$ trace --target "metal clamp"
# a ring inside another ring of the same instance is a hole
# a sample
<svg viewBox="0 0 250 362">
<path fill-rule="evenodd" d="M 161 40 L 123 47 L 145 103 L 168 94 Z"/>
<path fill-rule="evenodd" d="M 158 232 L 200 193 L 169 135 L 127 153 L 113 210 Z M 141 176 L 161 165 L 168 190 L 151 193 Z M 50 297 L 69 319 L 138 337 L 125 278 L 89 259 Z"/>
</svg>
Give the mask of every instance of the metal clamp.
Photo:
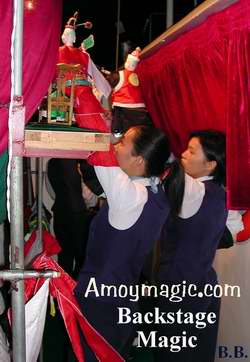
<svg viewBox="0 0 250 362">
<path fill-rule="evenodd" d="M 14 270 L 4 270 L 0 271 L 0 278 L 4 280 L 8 280 L 12 281 L 15 280 L 19 280 L 33 278 L 55 278 L 59 277 L 61 273 L 56 271 L 50 270 L 43 271 L 35 270 L 27 270 L 18 269 Z"/>
</svg>

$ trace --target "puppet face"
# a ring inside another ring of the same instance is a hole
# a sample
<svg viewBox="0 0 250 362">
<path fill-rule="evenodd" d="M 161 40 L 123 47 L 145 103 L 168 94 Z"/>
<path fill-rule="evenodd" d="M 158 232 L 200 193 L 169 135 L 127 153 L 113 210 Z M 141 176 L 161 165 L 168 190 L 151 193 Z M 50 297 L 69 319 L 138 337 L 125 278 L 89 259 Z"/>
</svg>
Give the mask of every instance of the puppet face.
<svg viewBox="0 0 250 362">
<path fill-rule="evenodd" d="M 132 128 L 125 133 L 120 142 L 115 145 L 115 150 L 116 156 L 118 163 L 122 170 L 130 176 L 143 176 L 145 173 L 145 161 L 142 156 L 135 154 L 134 147 L 134 139 L 136 135 L 136 131 Z"/>
<path fill-rule="evenodd" d="M 189 140 L 188 146 L 185 152 L 183 152 L 181 158 L 181 162 L 184 168 L 185 172 L 194 178 L 197 178 L 210 175 L 213 171 L 217 165 L 216 161 L 209 161 L 206 157 L 201 144 L 198 137 L 194 137 Z"/>
<path fill-rule="evenodd" d="M 75 30 L 70 28 L 65 28 L 64 32 L 63 33 L 61 38 L 63 43 L 64 44 L 68 46 L 73 46 L 74 42 L 75 44 L 76 38 Z"/>
</svg>

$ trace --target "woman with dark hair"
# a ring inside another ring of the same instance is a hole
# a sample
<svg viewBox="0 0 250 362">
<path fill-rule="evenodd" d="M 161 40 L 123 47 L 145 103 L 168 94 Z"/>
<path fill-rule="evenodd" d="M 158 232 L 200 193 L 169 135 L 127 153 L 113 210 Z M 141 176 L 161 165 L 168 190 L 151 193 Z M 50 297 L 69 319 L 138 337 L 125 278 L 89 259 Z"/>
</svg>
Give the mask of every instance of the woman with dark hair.
<svg viewBox="0 0 250 362">
<path fill-rule="evenodd" d="M 187 186 L 184 193 L 184 175 L 182 167 L 175 162 L 174 167 L 167 177 L 168 181 L 165 194 L 160 183 L 159 177 L 165 169 L 170 154 L 168 142 L 163 132 L 155 128 L 144 126 L 137 126 L 129 129 L 115 148 L 115 152 L 119 167 L 111 167 L 95 166 L 95 171 L 107 197 L 107 203 L 99 212 L 91 224 L 90 235 L 88 243 L 86 260 L 80 273 L 75 293 L 83 313 L 87 319 L 110 344 L 125 357 L 134 328 L 132 324 L 118 324 L 118 306 L 128 307 L 132 312 L 138 310 L 137 302 L 130 300 L 130 296 L 125 297 L 113 296 L 114 290 L 118 290 L 120 286 L 134 286 L 139 280 L 140 274 L 146 258 L 152 250 L 154 243 L 160 236 L 161 229 L 171 209 L 177 213 L 181 206 L 184 211 L 190 203 L 191 197 L 196 197 L 200 192 L 200 183 L 196 186 L 191 177 L 186 177 Z M 95 357 L 86 345 L 86 362 L 96 361 Z M 101 295 L 101 289 L 104 284 L 113 287 L 109 295 Z"/>
<path fill-rule="evenodd" d="M 226 156 L 225 154 L 226 150 L 226 140 L 225 135 L 223 132 L 212 130 L 202 130 L 200 131 L 195 131 L 190 134 L 189 142 L 187 150 L 182 154 L 182 162 L 185 168 L 185 172 L 196 178 L 207 176 L 213 177 L 213 181 L 218 184 L 225 185 L 225 168 L 226 164 L 225 160 Z M 197 162 L 199 156 L 201 162 Z"/>
<path fill-rule="evenodd" d="M 191 133 L 187 149 L 182 155 L 181 162 L 186 174 L 192 177 L 195 182 L 200 182 L 201 190 L 199 197 L 193 199 L 189 208 L 185 210 L 182 208 L 178 215 L 170 214 L 163 229 L 160 244 L 160 260 L 157 273 L 158 284 L 167 284 L 171 289 L 179 285 L 179 300 L 174 302 L 171 298 L 158 298 L 157 307 L 163 312 L 171 313 L 176 317 L 177 313 L 182 313 L 182 321 L 167 325 L 159 324 L 154 326 L 159 335 L 165 335 L 170 341 L 172 336 L 179 336 L 179 342 L 175 345 L 170 345 L 166 348 L 157 349 L 155 361 L 160 362 L 166 361 L 183 362 L 214 362 L 219 318 L 220 299 L 213 295 L 213 287 L 218 284 L 216 274 L 212 266 L 217 247 L 224 232 L 228 213 L 226 208 L 225 191 L 222 186 L 225 180 L 225 135 L 221 132 L 213 130 L 204 130 Z M 203 313 L 204 321 L 209 314 L 212 318 L 204 324 L 194 322 L 198 313 Z M 182 344 L 181 340 L 184 336 L 187 340 L 192 336 L 192 342 Z M 205 286 L 210 284 L 209 296 L 204 295 Z M 184 290 L 189 290 L 190 285 L 193 285 L 192 292 L 184 294 Z"/>
</svg>

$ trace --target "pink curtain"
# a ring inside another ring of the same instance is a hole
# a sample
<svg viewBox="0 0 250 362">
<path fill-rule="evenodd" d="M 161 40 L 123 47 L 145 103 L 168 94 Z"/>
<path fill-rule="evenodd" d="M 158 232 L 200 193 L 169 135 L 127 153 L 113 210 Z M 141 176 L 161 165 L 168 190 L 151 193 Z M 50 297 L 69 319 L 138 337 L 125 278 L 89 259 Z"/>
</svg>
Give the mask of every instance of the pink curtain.
<svg viewBox="0 0 250 362">
<path fill-rule="evenodd" d="M 249 80 L 250 72 L 249 53 L 250 5 L 248 0 L 241 0 L 226 9 L 209 17 L 206 22 L 188 32 L 181 35 L 174 41 L 160 48 L 157 52 L 141 61 L 137 69 L 139 75 L 146 104 L 151 115 L 156 125 L 166 131 L 169 137 L 173 152 L 179 156 L 186 146 L 188 135 L 192 130 L 210 128 L 226 131 L 227 137 L 227 172 L 228 208 L 250 208 L 250 149 Z"/>
<path fill-rule="evenodd" d="M 27 9 L 28 0 L 24 0 L 25 9 L 24 18 L 23 51 L 23 89 L 24 103 L 26 107 L 26 122 L 28 121 L 37 108 L 46 93 L 54 73 L 60 39 L 62 8 L 62 4 L 61 0 L 33 0 L 33 9 Z M 10 101 L 10 60 L 11 35 L 13 24 L 13 1 L 9 0 L 5 1 L 0 1 L 0 10 L 1 18 L 0 27 L 1 39 L 0 62 L 0 126 L 0 155 L 7 149 L 8 130 L 8 105 Z"/>
</svg>

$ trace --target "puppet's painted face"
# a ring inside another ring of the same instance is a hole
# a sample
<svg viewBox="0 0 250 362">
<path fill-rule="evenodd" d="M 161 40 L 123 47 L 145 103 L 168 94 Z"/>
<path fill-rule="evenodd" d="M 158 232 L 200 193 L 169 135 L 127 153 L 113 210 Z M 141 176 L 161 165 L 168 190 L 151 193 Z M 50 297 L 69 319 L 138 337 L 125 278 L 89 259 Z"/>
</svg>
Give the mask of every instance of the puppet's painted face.
<svg viewBox="0 0 250 362">
<path fill-rule="evenodd" d="M 122 170 L 130 176 L 143 176 L 145 173 L 145 161 L 142 156 L 135 154 L 134 147 L 134 139 L 136 135 L 136 129 L 130 128 L 124 135 L 120 141 L 115 146 L 115 150 L 116 156 L 118 163 Z"/>
<path fill-rule="evenodd" d="M 76 38 L 75 30 L 70 28 L 65 28 L 65 29 L 61 37 L 63 44 L 67 45 L 68 46 L 73 46 L 74 42 L 75 44 Z"/>
<path fill-rule="evenodd" d="M 184 168 L 185 172 L 194 178 L 197 178 L 210 175 L 213 171 L 216 166 L 216 161 L 211 161 L 207 160 L 206 156 L 203 150 L 202 146 L 198 137 L 194 137 L 189 140 L 188 146 L 185 152 L 183 152 L 181 158 L 181 162 Z"/>
</svg>

